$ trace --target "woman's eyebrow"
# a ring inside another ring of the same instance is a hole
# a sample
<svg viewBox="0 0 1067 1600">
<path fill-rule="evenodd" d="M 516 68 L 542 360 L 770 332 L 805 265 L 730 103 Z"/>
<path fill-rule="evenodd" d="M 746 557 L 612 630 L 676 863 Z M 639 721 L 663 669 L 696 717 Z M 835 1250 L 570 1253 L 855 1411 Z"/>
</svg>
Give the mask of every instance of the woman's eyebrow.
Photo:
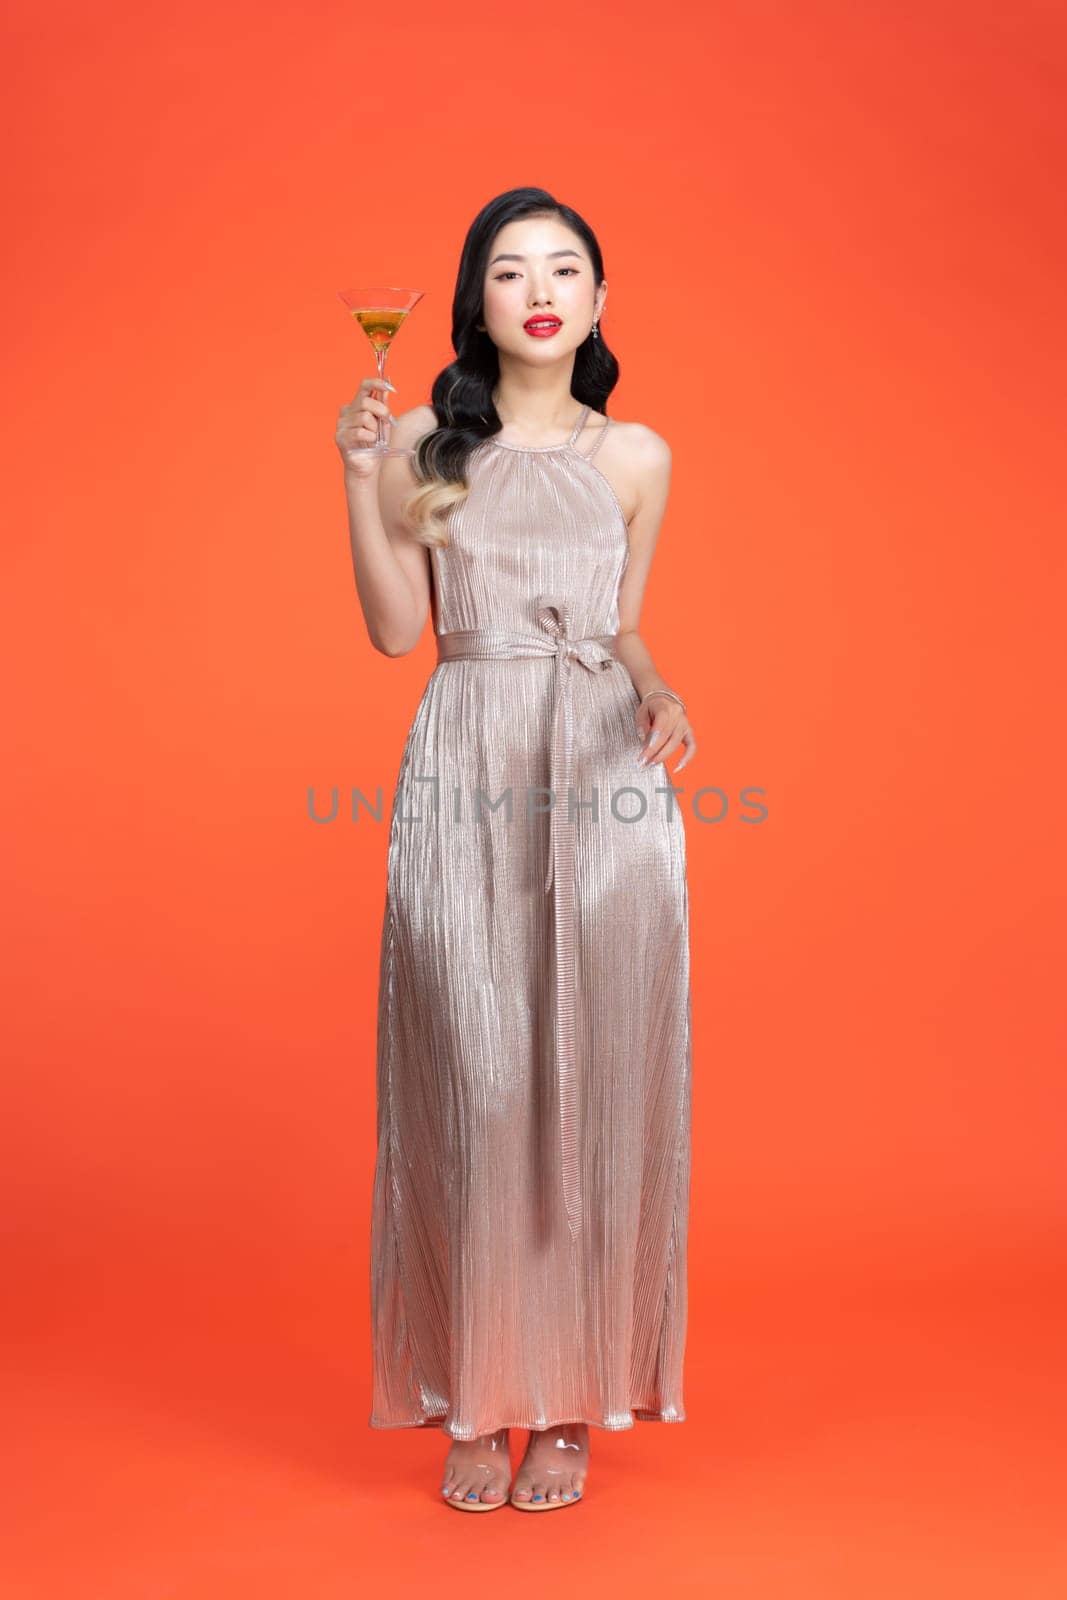
<svg viewBox="0 0 1067 1600">
<path fill-rule="evenodd" d="M 492 259 L 489 264 L 491 266 L 502 260 L 525 261 L 527 257 L 517 254 L 499 254 Z M 581 260 L 579 253 L 571 248 L 548 253 L 545 259 L 550 259 L 563 256 L 574 256 Z"/>
</svg>

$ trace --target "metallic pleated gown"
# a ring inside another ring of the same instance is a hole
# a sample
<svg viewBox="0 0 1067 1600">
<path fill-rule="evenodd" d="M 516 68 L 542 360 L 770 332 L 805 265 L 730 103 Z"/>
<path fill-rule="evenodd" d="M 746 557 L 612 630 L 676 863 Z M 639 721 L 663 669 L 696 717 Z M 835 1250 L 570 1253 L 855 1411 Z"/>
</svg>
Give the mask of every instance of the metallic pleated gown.
<svg viewBox="0 0 1067 1600">
<path fill-rule="evenodd" d="M 377 1150 L 371 1215 L 372 1427 L 435 1426 L 464 1441 L 506 1426 L 540 1429 L 568 1420 L 620 1431 L 640 1420 L 683 1421 L 691 1060 L 688 906 L 684 823 L 666 765 L 638 767 L 637 692 L 614 650 L 620 582 L 628 559 L 628 527 L 611 484 L 592 460 L 607 428 L 587 428 L 588 406 L 565 446 L 525 448 L 486 439 L 469 458 L 470 495 L 451 513 L 448 547 L 431 551 L 432 613 L 438 654 L 405 743 L 391 809 L 377 1024 Z"/>
</svg>

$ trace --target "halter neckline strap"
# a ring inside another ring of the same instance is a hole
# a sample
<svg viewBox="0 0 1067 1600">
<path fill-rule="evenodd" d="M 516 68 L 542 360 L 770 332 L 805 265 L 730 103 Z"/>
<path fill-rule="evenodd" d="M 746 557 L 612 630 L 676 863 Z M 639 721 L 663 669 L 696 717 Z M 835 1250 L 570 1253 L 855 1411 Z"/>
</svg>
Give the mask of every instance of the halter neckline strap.
<svg viewBox="0 0 1067 1600">
<path fill-rule="evenodd" d="M 574 447 L 592 409 L 590 405 L 586 404 L 583 409 L 571 434 L 567 442 L 570 447 Z"/>
<path fill-rule="evenodd" d="M 583 408 L 568 440 L 558 445 L 522 446 L 501 440 L 495 435 L 490 435 L 485 442 L 507 449 L 526 453 L 537 452 L 548 452 L 575 449 L 579 437 L 587 422 L 592 406 L 586 403 Z"/>
</svg>

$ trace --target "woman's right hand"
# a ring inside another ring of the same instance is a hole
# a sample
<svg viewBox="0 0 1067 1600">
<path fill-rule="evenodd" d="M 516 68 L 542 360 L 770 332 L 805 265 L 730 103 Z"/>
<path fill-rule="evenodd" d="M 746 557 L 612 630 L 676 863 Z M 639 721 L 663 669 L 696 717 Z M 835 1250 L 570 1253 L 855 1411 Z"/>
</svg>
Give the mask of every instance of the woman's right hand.
<svg viewBox="0 0 1067 1600">
<path fill-rule="evenodd" d="M 364 379 L 352 400 L 341 408 L 338 418 L 335 441 L 343 459 L 346 474 L 362 479 L 370 479 L 378 474 L 383 454 L 366 447 L 376 445 L 378 438 L 378 416 L 386 418 L 385 441 L 389 441 L 394 420 L 387 403 L 379 397 L 387 390 L 395 391 L 395 386 L 388 380 L 375 375 Z"/>
</svg>

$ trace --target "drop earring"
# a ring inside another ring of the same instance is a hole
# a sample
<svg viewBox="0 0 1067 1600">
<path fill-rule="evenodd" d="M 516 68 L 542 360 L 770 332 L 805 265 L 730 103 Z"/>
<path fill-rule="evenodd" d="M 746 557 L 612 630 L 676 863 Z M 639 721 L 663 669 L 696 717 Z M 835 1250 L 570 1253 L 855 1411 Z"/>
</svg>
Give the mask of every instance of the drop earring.
<svg viewBox="0 0 1067 1600">
<path fill-rule="evenodd" d="M 591 334 L 594 339 L 599 339 L 598 326 L 598 318 L 595 318 L 592 325 Z"/>
</svg>

